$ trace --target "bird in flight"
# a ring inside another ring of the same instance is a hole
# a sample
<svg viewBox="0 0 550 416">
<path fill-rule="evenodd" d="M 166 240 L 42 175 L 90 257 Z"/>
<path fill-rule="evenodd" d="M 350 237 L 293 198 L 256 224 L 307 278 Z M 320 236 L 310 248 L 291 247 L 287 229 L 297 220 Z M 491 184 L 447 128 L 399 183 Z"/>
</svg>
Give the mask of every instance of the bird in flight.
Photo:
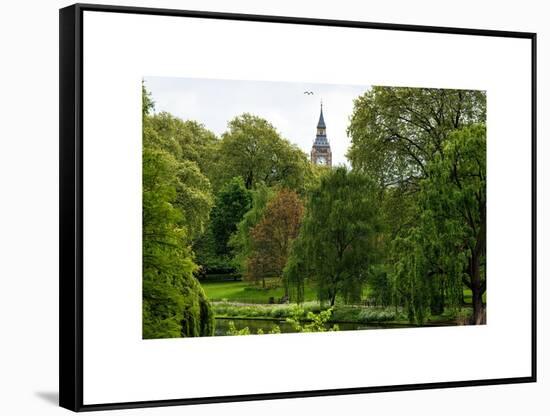
<svg viewBox="0 0 550 416">
<path fill-rule="evenodd" d="M 311 91 L 304 91 L 304 94 L 308 95 L 312 95 L 315 94 Z"/>
</svg>

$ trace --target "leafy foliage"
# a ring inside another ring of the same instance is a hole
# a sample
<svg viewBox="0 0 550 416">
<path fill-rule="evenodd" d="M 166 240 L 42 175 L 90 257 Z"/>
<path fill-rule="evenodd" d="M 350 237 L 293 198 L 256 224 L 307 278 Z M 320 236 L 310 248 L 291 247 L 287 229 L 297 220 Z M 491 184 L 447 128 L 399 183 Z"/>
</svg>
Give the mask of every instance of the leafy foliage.
<svg viewBox="0 0 550 416">
<path fill-rule="evenodd" d="M 364 323 L 404 321 L 422 325 L 436 317 L 465 321 L 472 310 L 471 324 L 485 323 L 486 259 L 486 130 L 486 97 L 483 91 L 374 87 L 356 99 L 348 130 L 352 143 L 348 156 L 352 169 L 312 166 L 304 152 L 284 139 L 270 122 L 247 112 L 232 119 L 220 139 L 197 121 L 184 121 L 167 113 L 154 113 L 154 102 L 144 85 L 142 98 L 143 118 L 143 338 L 154 338 L 213 335 L 214 314 L 228 318 L 285 318 L 296 332 L 337 330 L 329 324 L 335 320 Z M 229 322 L 228 335 L 251 334 L 250 328 L 237 329 L 234 322 Z M 210 305 L 205 289 L 214 301 L 230 299 L 241 304 L 223 302 Z M 212 274 L 225 274 L 224 283 L 215 284 Z M 225 282 L 245 278 L 228 289 Z M 472 303 L 472 308 L 463 308 L 465 300 Z"/>
<path fill-rule="evenodd" d="M 332 313 L 332 307 L 317 313 L 310 312 L 304 313 L 303 309 L 297 308 L 291 309 L 291 314 L 286 318 L 286 322 L 292 326 L 294 332 L 303 333 L 340 331 L 338 324 L 329 325 Z M 248 326 L 240 329 L 237 329 L 233 321 L 229 321 L 227 335 L 250 335 L 251 332 Z M 277 334 L 281 332 L 279 325 L 273 325 L 268 334 Z M 261 328 L 256 332 L 259 335 L 265 334 Z"/>
<path fill-rule="evenodd" d="M 294 191 L 283 189 L 267 204 L 263 218 L 250 230 L 251 242 L 251 252 L 247 262 L 247 272 L 245 276 L 248 280 L 256 281 L 261 280 L 265 288 L 265 277 L 280 276 L 287 262 L 293 240 L 297 237 L 304 209 L 301 200 Z"/>
<path fill-rule="evenodd" d="M 260 317 L 269 318 L 276 318 L 297 317 L 301 319 L 305 319 L 308 312 L 318 313 L 321 309 L 319 302 L 314 301 L 308 302 L 301 305 L 293 304 L 275 304 L 271 305 L 267 304 L 249 305 L 236 304 L 227 302 L 219 302 L 214 304 L 214 309 L 217 316 L 247 318 L 256 318 Z"/>
<path fill-rule="evenodd" d="M 248 326 L 241 329 L 237 329 L 234 322 L 233 321 L 229 321 L 228 326 L 228 330 L 226 334 L 231 336 L 250 335 L 251 333 L 250 328 L 249 330 Z M 281 333 L 280 327 L 277 325 L 273 325 L 268 333 L 269 334 L 277 334 Z M 261 335 L 265 334 L 263 330 L 260 327 L 257 331 L 257 335 Z"/>
<path fill-rule="evenodd" d="M 202 174 L 208 178 L 209 182 L 213 182 L 216 178 L 216 172 L 218 168 L 217 152 L 220 142 L 216 135 L 197 122 L 190 120 L 184 121 L 166 112 L 155 114 L 149 116 L 149 123 L 151 127 L 157 134 L 165 147 L 179 160 L 187 160 L 195 163 Z"/>
<path fill-rule="evenodd" d="M 142 196 L 142 210 L 143 222 L 142 241 L 143 259 L 143 338 L 158 338 L 213 335 L 214 323 L 210 305 L 200 285 L 193 276 L 196 267 L 190 247 L 191 238 L 200 232 L 201 227 L 196 224 L 203 224 L 207 220 L 211 197 L 209 193 L 208 180 L 202 176 L 194 162 L 178 160 L 173 141 L 159 133 L 151 123 L 151 117 L 148 113 L 152 107 L 147 97 L 144 93 Z"/>
<path fill-rule="evenodd" d="M 228 131 L 223 134 L 219 151 L 220 163 L 223 168 L 219 179 L 222 183 L 233 177 L 238 176 L 242 178 L 247 189 L 252 189 L 262 182 L 269 186 L 279 185 L 296 190 L 302 190 L 307 179 L 310 174 L 310 165 L 305 154 L 296 146 L 281 137 L 274 127 L 267 121 L 259 117 L 246 113 L 235 118 L 229 122 Z"/>
<path fill-rule="evenodd" d="M 347 154 L 354 168 L 368 173 L 384 186 L 396 184 L 415 188 L 418 179 L 428 176 L 427 164 L 437 152 L 441 153 L 450 133 L 467 125 L 486 121 L 486 99 L 484 91 L 393 87 L 374 87 L 355 100 L 353 113 L 348 130 L 353 143 Z"/>
<path fill-rule="evenodd" d="M 251 206 L 252 198 L 249 190 L 245 188 L 242 177 L 235 177 L 222 187 L 217 196 L 211 215 L 211 219 L 212 233 L 215 240 L 216 253 L 221 256 L 230 254 L 231 250 L 228 244 L 230 236 L 237 230 L 237 225 Z"/>
<path fill-rule="evenodd" d="M 244 216 L 237 226 L 236 232 L 230 237 L 229 246 L 231 247 L 234 257 L 233 265 L 243 274 L 247 274 L 247 261 L 252 251 L 252 240 L 250 234 L 251 229 L 263 218 L 266 207 L 270 200 L 274 197 L 276 193 L 274 189 L 267 186 L 263 183 L 259 183 L 254 190 L 251 191 L 252 197 L 252 205 L 250 209 Z"/>
<path fill-rule="evenodd" d="M 425 321 L 429 309 L 433 313 L 442 313 L 445 301 L 456 307 L 462 302 L 462 284 L 472 289 L 474 314 L 473 323 L 482 323 L 484 319 L 482 299 L 486 287 L 485 268 L 486 201 L 486 132 L 484 124 L 476 124 L 453 132 L 449 141 L 427 166 L 429 176 L 421 182 L 419 200 L 420 219 L 418 224 L 396 239 L 394 243 L 395 261 L 394 277 L 397 290 L 408 307 L 410 319 L 421 323 Z"/>
<path fill-rule="evenodd" d="M 336 323 L 330 327 L 327 326 L 331 318 L 333 309 L 331 307 L 316 314 L 312 312 L 308 312 L 306 316 L 306 322 L 302 322 L 300 318 L 303 313 L 298 309 L 293 316 L 286 318 L 286 322 L 292 325 L 295 332 L 301 332 L 306 333 L 317 332 L 338 331 L 339 327 Z"/>
<path fill-rule="evenodd" d="M 300 234 L 293 248 L 293 257 L 285 270 L 288 281 L 293 283 L 303 279 L 304 273 L 310 276 L 317 284 L 321 301 L 328 300 L 331 306 L 335 304 L 337 295 L 343 295 L 346 300 L 351 301 L 361 296 L 361 289 L 366 281 L 369 268 L 375 257 L 376 237 L 379 231 L 378 208 L 375 197 L 376 188 L 373 182 L 367 176 L 339 167 L 322 177 L 320 186 L 311 192 Z"/>
<path fill-rule="evenodd" d="M 387 272 L 388 267 L 384 264 L 377 264 L 371 268 L 369 283 L 369 287 L 371 291 L 370 296 L 370 301 L 371 299 L 376 306 L 387 306 L 392 304 L 393 297 L 392 284 Z"/>
</svg>

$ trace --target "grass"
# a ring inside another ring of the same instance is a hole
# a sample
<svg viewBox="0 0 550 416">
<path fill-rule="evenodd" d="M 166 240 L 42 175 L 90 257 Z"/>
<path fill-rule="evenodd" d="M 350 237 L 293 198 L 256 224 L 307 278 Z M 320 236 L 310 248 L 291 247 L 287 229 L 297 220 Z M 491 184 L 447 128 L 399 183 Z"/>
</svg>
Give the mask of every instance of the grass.
<svg viewBox="0 0 550 416">
<path fill-rule="evenodd" d="M 305 301 L 302 305 L 290 304 L 268 304 L 271 297 L 276 302 L 284 296 L 284 288 L 274 286 L 265 289 L 260 286 L 255 286 L 243 281 L 223 281 L 221 282 L 205 282 L 201 284 L 207 296 L 213 303 L 215 315 L 219 317 L 228 317 L 238 319 L 254 318 L 259 319 L 284 319 L 292 316 L 300 309 L 303 318 L 309 312 L 319 313 L 320 307 L 314 287 L 305 287 Z M 365 323 L 376 322 L 383 322 L 401 324 L 407 324 L 408 320 L 402 308 L 396 309 L 392 307 L 368 307 L 337 304 L 333 311 L 332 321 Z M 457 320 L 465 321 L 471 313 L 471 307 L 466 307 L 458 311 L 446 310 L 441 316 L 431 316 L 426 323 L 447 322 Z M 470 289 L 464 289 L 464 297 L 466 302 L 471 302 L 471 293 Z"/>
<path fill-rule="evenodd" d="M 248 282 L 238 281 L 222 281 L 220 282 L 202 282 L 201 284 L 208 298 L 212 301 L 217 302 L 222 301 L 246 303 L 259 304 L 268 304 L 272 297 L 276 302 L 284 296 L 284 289 L 280 287 L 263 288 L 259 286 L 252 285 Z M 314 301 L 318 298 L 314 287 L 305 287 L 305 302 Z M 470 289 L 464 288 L 464 299 L 467 304 L 471 304 L 472 294 Z M 370 294 L 369 288 L 365 287 L 363 294 L 363 298 L 368 298 Z M 483 294 L 483 301 L 486 302 L 486 294 Z"/>
<path fill-rule="evenodd" d="M 201 283 L 208 299 L 215 302 L 223 301 L 234 302 L 258 304 L 268 304 L 271 297 L 276 302 L 284 296 L 284 289 L 281 287 L 263 288 L 260 286 L 251 286 L 249 282 L 236 281 L 238 282 L 227 281 L 225 282 L 205 282 Z M 315 290 L 310 287 L 306 287 L 304 295 L 306 302 L 315 300 L 317 296 Z"/>
<path fill-rule="evenodd" d="M 472 293 L 471 289 L 465 288 L 463 290 L 463 294 L 464 300 L 466 304 L 471 304 L 472 300 Z M 485 292 L 482 297 L 483 302 L 486 303 L 486 296 L 487 292 Z"/>
</svg>

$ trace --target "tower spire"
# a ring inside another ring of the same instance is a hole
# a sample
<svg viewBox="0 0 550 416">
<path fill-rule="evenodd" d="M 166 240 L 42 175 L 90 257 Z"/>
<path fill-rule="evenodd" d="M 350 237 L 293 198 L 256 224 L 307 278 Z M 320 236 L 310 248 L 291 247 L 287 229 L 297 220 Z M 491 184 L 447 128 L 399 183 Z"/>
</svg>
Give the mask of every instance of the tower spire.
<svg viewBox="0 0 550 416">
<path fill-rule="evenodd" d="M 312 147 L 311 154 L 311 162 L 317 165 L 332 166 L 332 154 L 328 140 L 326 132 L 326 125 L 324 120 L 323 109 L 323 104 L 321 99 L 320 106 L 320 113 L 319 120 L 317 126 L 317 133 Z"/>
<path fill-rule="evenodd" d="M 323 104 L 321 99 L 320 111 L 320 115 L 317 127 L 317 129 L 321 129 L 324 131 L 326 128 L 323 115 Z"/>
</svg>

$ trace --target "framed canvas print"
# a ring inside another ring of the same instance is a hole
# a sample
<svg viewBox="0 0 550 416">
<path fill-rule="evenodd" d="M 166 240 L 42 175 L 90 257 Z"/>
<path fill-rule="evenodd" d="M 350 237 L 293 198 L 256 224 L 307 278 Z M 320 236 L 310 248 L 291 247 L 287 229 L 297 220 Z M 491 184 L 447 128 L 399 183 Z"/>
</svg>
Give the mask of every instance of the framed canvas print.
<svg viewBox="0 0 550 416">
<path fill-rule="evenodd" d="M 536 122 L 536 34 L 530 33 L 205 12 L 76 4 L 60 10 L 60 405 L 76 411 L 530 382 L 536 381 Z"/>
</svg>

